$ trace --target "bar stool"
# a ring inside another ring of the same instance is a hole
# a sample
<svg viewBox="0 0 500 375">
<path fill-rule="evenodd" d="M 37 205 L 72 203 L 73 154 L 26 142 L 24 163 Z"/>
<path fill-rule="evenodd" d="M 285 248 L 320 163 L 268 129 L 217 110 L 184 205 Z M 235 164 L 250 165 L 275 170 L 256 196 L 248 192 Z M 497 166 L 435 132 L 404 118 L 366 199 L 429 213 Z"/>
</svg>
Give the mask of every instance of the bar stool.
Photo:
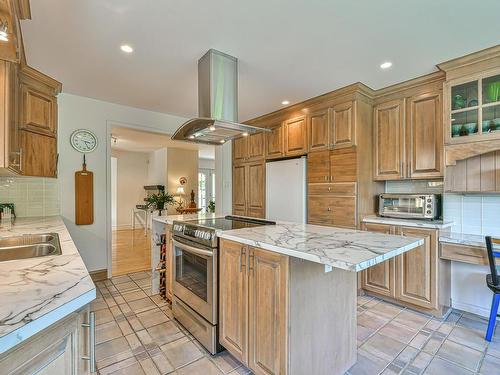
<svg viewBox="0 0 500 375">
<path fill-rule="evenodd" d="M 497 271 L 495 260 L 495 258 L 500 258 L 500 248 L 495 251 L 494 246 L 500 245 L 500 239 L 494 238 L 490 236 L 485 236 L 487 250 L 490 269 L 491 273 L 486 276 L 486 280 L 487 286 L 494 292 L 486 336 L 486 341 L 491 341 L 493 334 L 495 326 L 500 300 L 500 278 Z"/>
</svg>

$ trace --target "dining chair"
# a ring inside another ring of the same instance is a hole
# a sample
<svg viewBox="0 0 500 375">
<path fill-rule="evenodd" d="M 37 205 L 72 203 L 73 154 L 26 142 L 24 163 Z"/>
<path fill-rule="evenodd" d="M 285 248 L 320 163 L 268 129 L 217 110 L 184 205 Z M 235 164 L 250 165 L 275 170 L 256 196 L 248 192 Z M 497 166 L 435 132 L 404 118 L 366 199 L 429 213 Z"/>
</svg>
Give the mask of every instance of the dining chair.
<svg viewBox="0 0 500 375">
<path fill-rule="evenodd" d="M 500 239 L 496 238 L 492 238 L 490 235 L 485 237 L 489 263 L 490 269 L 490 274 L 486 275 L 486 280 L 487 286 L 494 292 L 493 297 L 488 326 L 485 339 L 490 342 L 494 332 L 494 331 L 500 300 L 500 278 L 497 271 L 495 260 L 495 258 L 500 258 L 500 248 L 495 247 L 500 245 Z"/>
</svg>

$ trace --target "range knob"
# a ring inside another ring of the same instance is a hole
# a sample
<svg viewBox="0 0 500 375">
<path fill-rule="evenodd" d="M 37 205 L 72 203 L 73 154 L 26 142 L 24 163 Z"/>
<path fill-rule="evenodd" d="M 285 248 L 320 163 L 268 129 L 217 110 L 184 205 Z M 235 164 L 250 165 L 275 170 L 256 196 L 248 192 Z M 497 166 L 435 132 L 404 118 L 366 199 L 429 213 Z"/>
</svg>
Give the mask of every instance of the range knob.
<svg viewBox="0 0 500 375">
<path fill-rule="evenodd" d="M 431 214 L 433 212 L 431 210 L 427 210 L 426 212 L 427 214 Z"/>
</svg>

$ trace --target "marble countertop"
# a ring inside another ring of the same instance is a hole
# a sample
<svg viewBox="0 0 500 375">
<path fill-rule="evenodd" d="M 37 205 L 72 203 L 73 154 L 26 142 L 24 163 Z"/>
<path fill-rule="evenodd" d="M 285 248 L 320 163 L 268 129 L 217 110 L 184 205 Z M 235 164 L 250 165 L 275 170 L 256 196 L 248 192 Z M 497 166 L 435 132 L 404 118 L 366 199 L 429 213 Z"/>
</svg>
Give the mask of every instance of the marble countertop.
<svg viewBox="0 0 500 375">
<path fill-rule="evenodd" d="M 485 237 L 486 236 L 480 235 L 451 232 L 449 233 L 443 234 L 439 236 L 439 241 L 441 242 L 457 244 L 461 245 L 481 247 L 486 248 Z"/>
<path fill-rule="evenodd" d="M 218 232 L 219 237 L 314 262 L 350 271 L 360 271 L 422 245 L 425 241 L 421 238 L 390 235 L 380 233 L 296 223 L 277 223 L 279 224 Z"/>
<path fill-rule="evenodd" d="M 173 221 L 184 221 L 200 219 L 205 218 L 209 218 L 224 217 L 224 215 L 217 215 L 214 213 L 196 213 L 196 214 L 174 215 L 159 216 L 155 216 L 153 217 L 153 221 L 171 225 L 173 224 Z"/>
<path fill-rule="evenodd" d="M 96 298 L 96 289 L 72 239 L 62 219 L 58 216 L 51 217 L 19 218 L 12 223 L 0 223 L 0 237 L 14 236 L 25 234 L 48 233 L 58 233 L 62 251 L 61 255 L 25 259 L 0 262 L 0 333 L 0 353 L 4 352 L 92 301 Z"/>
<path fill-rule="evenodd" d="M 426 228 L 433 229 L 442 229 L 451 227 L 453 225 L 453 221 L 434 221 L 414 219 L 404 219 L 392 218 L 376 216 L 368 216 L 363 219 L 363 222 L 368 223 L 395 225 L 414 227 Z"/>
</svg>

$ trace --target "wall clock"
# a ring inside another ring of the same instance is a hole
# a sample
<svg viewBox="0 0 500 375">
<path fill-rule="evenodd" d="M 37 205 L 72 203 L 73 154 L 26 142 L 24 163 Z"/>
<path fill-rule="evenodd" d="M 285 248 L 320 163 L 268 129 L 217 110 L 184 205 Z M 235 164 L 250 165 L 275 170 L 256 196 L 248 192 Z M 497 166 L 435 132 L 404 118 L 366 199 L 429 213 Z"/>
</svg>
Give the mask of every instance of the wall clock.
<svg viewBox="0 0 500 375">
<path fill-rule="evenodd" d="M 71 134 L 70 141 L 71 144 L 74 149 L 82 153 L 88 153 L 93 152 L 97 148 L 98 142 L 97 136 L 92 132 L 88 130 L 84 129 L 78 129 Z"/>
</svg>

